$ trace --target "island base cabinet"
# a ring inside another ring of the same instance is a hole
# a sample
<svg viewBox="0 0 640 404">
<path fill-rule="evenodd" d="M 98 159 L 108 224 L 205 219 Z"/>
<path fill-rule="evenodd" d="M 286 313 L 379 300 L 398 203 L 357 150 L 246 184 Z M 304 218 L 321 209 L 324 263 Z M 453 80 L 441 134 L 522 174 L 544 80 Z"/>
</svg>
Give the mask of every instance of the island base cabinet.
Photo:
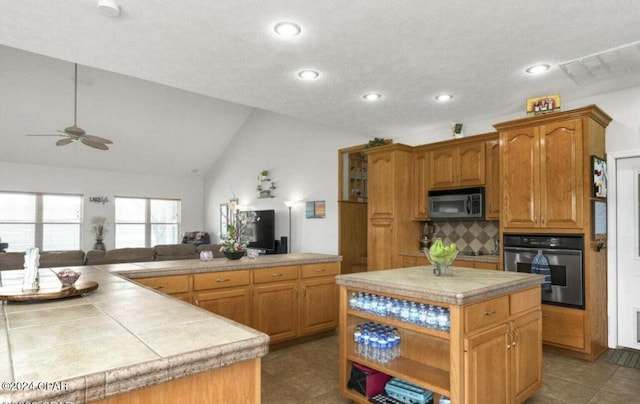
<svg viewBox="0 0 640 404">
<path fill-rule="evenodd" d="M 99 404 L 144 404 L 148 403 L 161 404 L 188 403 L 210 404 L 227 403 L 260 403 L 261 397 L 261 374 L 260 367 L 262 362 L 258 359 L 240 362 L 219 368 L 176 379 L 163 383 L 146 387 L 126 393 L 91 402 Z"/>
</svg>

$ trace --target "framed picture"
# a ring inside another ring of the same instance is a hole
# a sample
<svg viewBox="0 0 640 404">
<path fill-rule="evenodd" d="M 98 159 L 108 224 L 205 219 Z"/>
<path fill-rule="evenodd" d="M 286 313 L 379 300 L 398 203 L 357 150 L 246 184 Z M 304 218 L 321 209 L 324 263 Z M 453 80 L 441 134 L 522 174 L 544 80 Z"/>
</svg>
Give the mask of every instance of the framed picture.
<svg viewBox="0 0 640 404">
<path fill-rule="evenodd" d="M 227 229 L 228 207 L 228 203 L 221 203 L 220 206 L 220 236 L 221 238 L 225 236 L 226 234 Z"/>
<path fill-rule="evenodd" d="M 606 162 L 603 158 L 593 155 L 592 154 L 591 159 L 592 179 L 593 177 L 592 185 L 592 189 L 591 196 L 597 198 L 607 198 L 607 171 Z"/>
<path fill-rule="evenodd" d="M 592 200 L 592 234 L 594 238 L 598 238 L 600 236 L 606 236 L 607 232 L 607 202 L 600 200 Z"/>
<path fill-rule="evenodd" d="M 325 200 L 321 201 L 308 201 L 306 204 L 306 218 L 325 218 Z"/>
<path fill-rule="evenodd" d="M 526 111 L 527 115 L 535 115 L 558 111 L 560 110 L 560 96 L 556 94 L 544 96 L 528 98 L 526 102 Z"/>
</svg>

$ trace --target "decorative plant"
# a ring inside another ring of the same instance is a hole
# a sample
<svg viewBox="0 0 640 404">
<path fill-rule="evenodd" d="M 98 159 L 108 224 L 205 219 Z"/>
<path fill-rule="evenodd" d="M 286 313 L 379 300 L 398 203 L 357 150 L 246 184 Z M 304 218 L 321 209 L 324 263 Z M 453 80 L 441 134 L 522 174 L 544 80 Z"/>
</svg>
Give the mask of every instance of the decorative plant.
<svg viewBox="0 0 640 404">
<path fill-rule="evenodd" d="M 269 171 L 265 169 L 263 169 L 260 173 L 261 176 L 264 177 L 268 177 L 269 173 Z"/>
<path fill-rule="evenodd" d="M 256 220 L 256 216 L 254 212 L 241 212 L 238 208 L 231 211 L 230 215 L 227 219 L 227 232 L 221 239 L 222 244 L 220 251 L 236 252 L 237 251 L 244 251 L 249 243 L 248 224 L 252 223 Z"/>
<path fill-rule="evenodd" d="M 385 145 L 391 143 L 391 140 L 382 138 L 375 137 L 375 138 L 371 140 L 366 144 L 364 146 L 365 149 Z M 361 152 L 361 157 L 366 160 L 366 154 L 363 152 Z"/>
<path fill-rule="evenodd" d="M 96 239 L 100 240 L 103 238 L 103 234 L 107 232 L 106 228 L 106 224 L 107 220 L 106 217 L 100 216 L 95 216 L 91 218 L 90 222 L 93 227 L 95 233 Z"/>
</svg>

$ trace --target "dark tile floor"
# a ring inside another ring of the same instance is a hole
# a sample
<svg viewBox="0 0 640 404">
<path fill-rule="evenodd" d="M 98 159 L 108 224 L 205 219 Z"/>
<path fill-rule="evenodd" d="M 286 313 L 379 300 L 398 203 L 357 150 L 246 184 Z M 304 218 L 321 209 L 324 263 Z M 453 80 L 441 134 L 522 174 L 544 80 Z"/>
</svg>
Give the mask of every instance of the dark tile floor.
<svg viewBox="0 0 640 404">
<path fill-rule="evenodd" d="M 262 361 L 262 404 L 341 404 L 351 402 L 339 395 L 338 388 L 338 340 L 335 335 L 270 352 Z M 588 362 L 551 353 L 543 353 L 543 386 L 536 394 L 527 400 L 525 404 L 548 403 L 603 404 L 640 403 L 640 370 L 613 365 L 607 362 L 609 351 L 594 362 Z"/>
</svg>

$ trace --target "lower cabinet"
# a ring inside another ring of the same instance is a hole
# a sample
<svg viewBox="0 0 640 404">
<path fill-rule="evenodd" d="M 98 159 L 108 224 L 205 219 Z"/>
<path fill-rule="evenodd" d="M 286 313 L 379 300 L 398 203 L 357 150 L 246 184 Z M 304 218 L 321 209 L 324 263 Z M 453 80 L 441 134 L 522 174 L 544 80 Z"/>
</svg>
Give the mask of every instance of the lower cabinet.
<svg viewBox="0 0 640 404">
<path fill-rule="evenodd" d="M 573 348 L 581 350 L 585 349 L 585 338 L 586 334 L 585 327 L 585 311 L 583 310 L 542 304 L 543 343 L 556 346 Z"/>
<path fill-rule="evenodd" d="M 469 403 L 498 402 L 510 403 L 515 402 L 521 402 L 538 389 L 541 384 L 542 353 L 541 349 L 541 319 L 540 312 L 533 312 L 517 318 L 507 323 L 498 325 L 465 338 L 464 344 L 465 350 L 465 379 L 467 383 L 467 398 Z"/>
<path fill-rule="evenodd" d="M 462 260 L 458 259 L 453 261 L 451 265 L 454 266 L 469 268 L 485 269 L 498 270 L 498 263 L 481 261 Z M 402 267 L 420 266 L 431 265 L 426 257 L 426 256 L 402 255 Z"/>
<path fill-rule="evenodd" d="M 335 329 L 338 324 L 338 290 L 334 277 L 340 273 L 340 262 L 324 262 L 320 263 L 252 269 L 140 278 L 134 280 L 157 290 L 188 302 L 204 309 L 261 331 L 269 335 L 272 343 L 284 341 Z"/>
</svg>

